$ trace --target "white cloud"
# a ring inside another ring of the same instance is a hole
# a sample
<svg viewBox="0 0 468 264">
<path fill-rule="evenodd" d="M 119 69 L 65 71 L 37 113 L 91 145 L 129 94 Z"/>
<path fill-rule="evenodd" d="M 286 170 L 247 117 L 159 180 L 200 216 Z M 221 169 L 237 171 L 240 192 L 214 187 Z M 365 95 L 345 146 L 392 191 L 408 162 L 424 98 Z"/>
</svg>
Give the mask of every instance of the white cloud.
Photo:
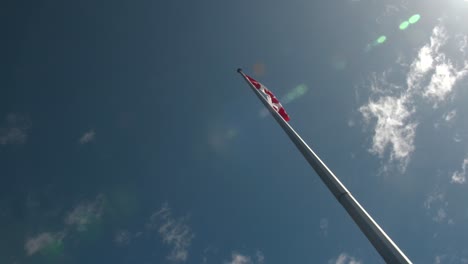
<svg viewBox="0 0 468 264">
<path fill-rule="evenodd" d="M 228 264 L 263 264 L 265 260 L 265 257 L 263 253 L 259 250 L 257 250 L 255 254 L 255 258 L 248 255 L 244 255 L 238 252 L 232 252 L 230 260 L 223 263 Z"/>
<path fill-rule="evenodd" d="M 432 217 L 432 220 L 437 223 L 442 223 L 453 224 L 453 219 L 449 218 L 449 216 L 447 212 L 448 203 L 445 198 L 445 192 L 444 192 L 437 189 L 431 193 L 426 199 L 424 203 L 424 206 L 428 212 Z"/>
<path fill-rule="evenodd" d="M 448 37 L 447 33 L 443 26 L 439 25 L 433 29 L 432 34 L 430 38 L 430 46 L 431 50 L 435 55 L 439 52 L 441 47 L 447 43 Z"/>
<path fill-rule="evenodd" d="M 227 264 L 253 264 L 253 263 L 250 257 L 248 256 L 243 255 L 239 253 L 232 253 L 232 259 L 228 262 L 224 262 Z"/>
<path fill-rule="evenodd" d="M 343 252 L 336 258 L 329 260 L 328 264 L 362 264 L 363 262 L 351 256 L 344 252 Z"/>
<path fill-rule="evenodd" d="M 452 174 L 451 178 L 451 182 L 453 183 L 460 184 L 464 184 L 466 181 L 466 171 L 468 163 L 468 158 L 465 158 L 462 164 L 462 168 L 461 171 L 457 171 Z"/>
<path fill-rule="evenodd" d="M 66 225 L 75 226 L 77 230 L 81 232 L 87 230 L 88 225 L 101 218 L 103 212 L 105 200 L 105 196 L 101 194 L 96 197 L 95 201 L 89 202 L 84 202 L 75 207 L 71 212 L 67 214 L 65 221 Z"/>
<path fill-rule="evenodd" d="M 171 210 L 167 204 L 164 204 L 162 208 L 157 212 L 156 212 L 150 217 L 150 221 L 147 226 L 151 229 L 157 229 L 162 238 L 164 243 L 172 247 L 170 254 L 166 257 L 170 260 L 176 262 L 185 262 L 188 257 L 188 248 L 190 247 L 192 239 L 195 237 L 189 226 L 185 223 L 187 219 L 183 218 L 179 218 L 177 219 L 172 216 Z"/>
<path fill-rule="evenodd" d="M 433 220 L 436 222 L 440 223 L 444 221 L 447 217 L 447 214 L 445 208 L 442 208 L 442 207 L 438 209 L 436 215 L 434 215 Z"/>
<path fill-rule="evenodd" d="M 447 34 L 442 26 L 436 26 L 433 30 L 430 38 L 430 42 L 422 47 L 419 51 L 416 59 L 411 63 L 409 71 L 407 77 L 407 87 L 409 91 L 416 90 L 420 89 L 423 81 L 425 80 L 426 74 L 427 76 L 434 67 L 435 61 L 440 61 L 440 56 L 439 51 L 441 46 L 445 44 L 447 40 Z"/>
<path fill-rule="evenodd" d="M 61 242 L 64 237 L 64 233 L 54 233 L 44 232 L 34 237 L 30 238 L 27 239 L 24 247 L 26 251 L 29 256 L 34 254 L 56 243 L 61 243 Z"/>
<path fill-rule="evenodd" d="M 433 68 L 433 64 L 434 60 L 432 56 L 430 46 L 426 45 L 421 48 L 416 59 L 411 63 L 410 70 L 407 76 L 407 84 L 408 90 L 418 89 L 421 81 L 427 72 Z"/>
<path fill-rule="evenodd" d="M 451 93 L 456 82 L 458 81 L 466 75 L 468 71 L 467 63 L 466 61 L 464 67 L 458 68 L 454 66 L 450 59 L 447 59 L 444 53 L 440 52 L 440 48 L 447 43 L 448 36 L 445 30 L 442 26 L 436 26 L 433 31 L 430 42 L 430 46 L 426 45 L 423 49 L 430 49 L 430 56 L 432 61 L 431 66 L 427 69 L 434 69 L 429 83 L 423 92 L 423 96 L 434 103 L 434 108 L 436 108 L 438 103 L 445 100 L 447 96 Z M 459 44 L 461 53 L 464 54 L 465 37 Z"/>
<path fill-rule="evenodd" d="M 11 113 L 6 116 L 6 121 L 4 125 L 0 125 L 0 145 L 15 144 L 24 144 L 28 138 L 27 132 L 31 126 L 30 120 L 26 117 L 18 114 Z"/>
<path fill-rule="evenodd" d="M 390 159 L 391 161 L 395 160 L 400 161 L 402 170 L 405 169 L 410 155 L 415 149 L 414 145 L 415 131 L 418 124 L 413 121 L 408 120 L 413 112 L 413 110 L 407 108 L 407 97 L 397 97 L 385 96 L 376 101 L 370 101 L 368 105 L 363 106 L 359 109 L 367 123 L 372 118 L 376 119 L 376 123 L 375 128 L 372 147 L 369 151 L 383 157 L 386 149 L 390 147 Z"/>
<path fill-rule="evenodd" d="M 388 81 L 390 73 L 394 72 L 393 67 L 385 71 L 378 79 L 374 72 L 371 76 L 371 97 L 367 103 L 359 108 L 362 115 L 367 125 L 376 120 L 370 152 L 384 159 L 387 155 L 388 149 L 389 162 L 396 162 L 404 172 L 411 156 L 415 149 L 415 138 L 418 122 L 414 117 L 418 107 L 416 103 L 423 99 L 435 108 L 451 94 L 456 83 L 468 73 L 468 62 L 464 62 L 464 67 L 456 67 L 440 49 L 447 43 L 448 37 L 442 26 L 436 26 L 433 30 L 429 42 L 420 49 L 417 56 L 410 64 L 406 79 L 406 87 Z M 443 117 L 448 121 L 454 118 L 456 112 L 452 112 Z M 397 67 L 407 67 L 400 63 Z"/>
<path fill-rule="evenodd" d="M 433 68 L 433 66 L 434 60 L 432 56 L 432 52 L 431 48 L 427 45 L 421 48 L 418 54 L 418 55 L 417 59 L 413 62 L 411 72 L 417 76 L 413 76 L 418 79 L 424 74 L 426 73 Z"/>
<path fill-rule="evenodd" d="M 424 203 L 424 207 L 427 209 L 431 209 L 433 205 L 434 204 L 438 202 L 444 202 L 445 198 L 445 194 L 439 191 L 435 191 L 427 197 Z"/>
<path fill-rule="evenodd" d="M 90 142 L 94 140 L 95 138 L 95 131 L 93 130 L 91 130 L 85 133 L 80 137 L 79 142 L 81 144 L 85 144 Z"/>
<path fill-rule="evenodd" d="M 452 90 L 456 82 L 465 76 L 467 72 L 465 68 L 457 70 L 450 61 L 446 61 L 436 65 L 434 74 L 432 76 L 429 84 L 423 94 L 425 98 L 426 97 L 434 101 L 434 107 L 437 107 L 437 103 L 444 100 Z"/>
<path fill-rule="evenodd" d="M 445 114 L 443 118 L 444 118 L 445 121 L 449 122 L 453 120 L 456 116 L 457 112 L 456 110 L 453 110 Z"/>
</svg>

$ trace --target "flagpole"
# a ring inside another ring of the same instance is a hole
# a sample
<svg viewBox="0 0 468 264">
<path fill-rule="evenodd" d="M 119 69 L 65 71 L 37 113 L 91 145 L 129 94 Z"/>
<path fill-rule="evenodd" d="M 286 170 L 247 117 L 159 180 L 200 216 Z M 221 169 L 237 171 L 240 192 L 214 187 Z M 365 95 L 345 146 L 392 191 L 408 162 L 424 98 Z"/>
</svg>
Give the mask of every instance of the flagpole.
<svg viewBox="0 0 468 264">
<path fill-rule="evenodd" d="M 236 71 L 241 74 L 250 87 L 276 120 L 296 146 L 324 183 L 348 213 L 377 251 L 387 263 L 412 263 L 409 259 L 398 247 L 376 222 L 372 218 L 358 202 L 348 190 L 325 164 L 285 120 L 273 109 L 265 98 L 253 85 L 247 78 L 240 68 Z"/>
</svg>

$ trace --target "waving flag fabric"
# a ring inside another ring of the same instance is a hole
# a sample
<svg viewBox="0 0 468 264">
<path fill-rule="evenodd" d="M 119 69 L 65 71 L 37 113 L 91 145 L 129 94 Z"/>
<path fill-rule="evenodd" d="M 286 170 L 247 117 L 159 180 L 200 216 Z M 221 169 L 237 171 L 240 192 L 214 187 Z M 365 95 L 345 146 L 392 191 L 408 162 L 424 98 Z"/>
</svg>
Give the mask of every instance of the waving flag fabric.
<svg viewBox="0 0 468 264">
<path fill-rule="evenodd" d="M 265 94 L 267 99 L 269 103 L 276 112 L 282 116 L 285 121 L 289 121 L 290 119 L 289 115 L 286 112 L 279 101 L 271 91 L 269 90 L 263 85 L 251 77 L 247 75 L 245 75 L 251 84 L 256 88 Z"/>
</svg>

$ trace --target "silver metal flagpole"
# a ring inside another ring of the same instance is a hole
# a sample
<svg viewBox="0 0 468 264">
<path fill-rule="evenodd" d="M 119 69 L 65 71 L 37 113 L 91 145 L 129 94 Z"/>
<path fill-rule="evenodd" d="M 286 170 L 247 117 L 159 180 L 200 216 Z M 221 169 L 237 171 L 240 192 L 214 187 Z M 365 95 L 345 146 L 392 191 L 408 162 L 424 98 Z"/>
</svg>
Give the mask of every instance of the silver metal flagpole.
<svg viewBox="0 0 468 264">
<path fill-rule="evenodd" d="M 249 85 L 257 96 L 262 102 L 296 146 L 332 193 L 345 209 L 367 238 L 382 257 L 388 263 L 412 263 L 392 240 L 372 218 L 358 202 L 334 174 L 294 130 L 270 105 L 264 96 L 253 85 L 247 78 L 240 68 L 237 70 Z"/>
</svg>

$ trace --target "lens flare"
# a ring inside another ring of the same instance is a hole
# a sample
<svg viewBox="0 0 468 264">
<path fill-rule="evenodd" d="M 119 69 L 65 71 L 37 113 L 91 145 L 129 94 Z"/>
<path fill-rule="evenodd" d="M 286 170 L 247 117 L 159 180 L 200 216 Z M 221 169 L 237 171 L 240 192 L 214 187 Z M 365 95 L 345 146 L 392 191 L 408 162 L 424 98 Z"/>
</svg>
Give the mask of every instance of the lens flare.
<svg viewBox="0 0 468 264">
<path fill-rule="evenodd" d="M 63 238 L 54 241 L 40 251 L 41 255 L 45 257 L 48 261 L 50 263 L 59 263 L 59 261 L 64 254 L 64 245 L 62 240 Z"/>
<path fill-rule="evenodd" d="M 413 24 L 419 21 L 421 17 L 419 14 L 414 14 L 416 15 L 411 16 L 408 21 L 410 24 Z"/>
<path fill-rule="evenodd" d="M 62 253 L 64 248 L 63 244 L 61 240 L 56 240 L 58 241 L 53 241 L 55 242 L 51 244 L 42 250 L 42 253 L 50 255 L 58 255 Z"/>
<path fill-rule="evenodd" d="M 264 75 L 265 73 L 265 66 L 264 64 L 259 62 L 259 63 L 254 64 L 253 68 L 254 72 L 255 75 L 260 76 Z"/>
<path fill-rule="evenodd" d="M 335 54 L 331 59 L 330 65 L 336 70 L 342 70 L 346 68 L 347 64 L 346 58 L 339 54 Z"/>
<path fill-rule="evenodd" d="M 238 134 L 238 131 L 234 129 L 230 128 L 226 133 L 226 138 L 230 140 L 235 138 Z"/>
<path fill-rule="evenodd" d="M 399 27 L 401 29 L 399 30 L 403 30 L 407 29 L 410 24 L 408 21 L 405 21 L 401 23 Z"/>
<path fill-rule="evenodd" d="M 376 39 L 369 43 L 368 43 L 364 49 L 364 52 L 368 52 L 382 44 L 386 42 L 388 37 L 385 35 L 381 35 Z M 421 15 L 419 14 L 414 14 L 406 21 L 401 22 L 399 26 L 399 29 L 403 31 L 404 30 L 416 23 L 421 19 Z M 468 0 L 464 0 L 467 1 L 468 1 Z"/>
<path fill-rule="evenodd" d="M 387 37 L 383 35 L 379 37 L 376 41 L 378 44 L 382 44 L 386 41 Z"/>
<path fill-rule="evenodd" d="M 301 84 L 297 86 L 292 90 L 288 93 L 282 101 L 285 104 L 289 103 L 301 97 L 308 92 L 308 88 L 306 84 Z"/>
</svg>

